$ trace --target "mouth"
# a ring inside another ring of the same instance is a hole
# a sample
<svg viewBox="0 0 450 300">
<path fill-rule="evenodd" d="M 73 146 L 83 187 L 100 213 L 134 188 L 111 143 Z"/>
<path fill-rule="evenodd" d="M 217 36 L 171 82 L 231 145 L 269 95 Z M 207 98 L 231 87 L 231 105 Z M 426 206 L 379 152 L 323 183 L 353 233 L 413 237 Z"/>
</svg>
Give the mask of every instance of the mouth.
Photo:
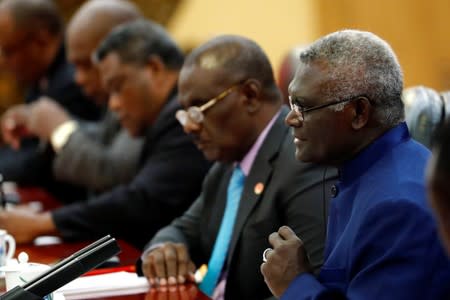
<svg viewBox="0 0 450 300">
<path fill-rule="evenodd" d="M 208 141 L 202 140 L 198 138 L 197 137 L 194 141 L 194 142 L 198 149 L 202 150 L 206 148 L 207 148 L 210 143 Z"/>
<path fill-rule="evenodd" d="M 298 135 L 295 135 L 294 133 L 293 138 L 294 136 L 294 141 L 295 143 L 299 142 L 303 142 L 307 140 L 306 139 Z"/>
</svg>

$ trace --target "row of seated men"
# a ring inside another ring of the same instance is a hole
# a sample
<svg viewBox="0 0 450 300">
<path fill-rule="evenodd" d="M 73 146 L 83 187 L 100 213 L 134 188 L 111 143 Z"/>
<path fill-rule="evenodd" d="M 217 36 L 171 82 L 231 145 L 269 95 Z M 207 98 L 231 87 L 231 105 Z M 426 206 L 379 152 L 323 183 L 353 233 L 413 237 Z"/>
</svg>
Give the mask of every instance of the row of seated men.
<svg viewBox="0 0 450 300">
<path fill-rule="evenodd" d="M 68 204 L 49 212 L 37 212 L 19 208 L 0 211 L 0 227 L 9 231 L 19 242 L 28 243 L 40 235 L 57 235 L 68 241 L 94 239 L 108 233 L 143 249 L 139 268 L 154 287 L 191 282 L 196 267 L 208 263 L 208 270 L 199 288 L 214 299 L 447 299 L 450 294 L 450 263 L 439 239 L 436 222 L 428 206 L 425 183 L 425 168 L 431 152 L 409 136 L 402 99 L 403 75 L 395 54 L 387 43 L 372 33 L 355 30 L 345 30 L 329 34 L 308 46 L 299 57 L 300 63 L 289 88 L 289 107 L 285 106 L 282 94 L 275 82 L 271 65 L 263 49 L 250 39 L 234 35 L 219 36 L 196 48 L 185 59 L 176 44 L 162 27 L 141 17 L 136 8 L 125 0 L 91 0 L 82 5 L 70 22 L 66 31 L 68 59 L 75 65 L 75 78 L 87 94 L 94 95 L 94 86 L 109 96 L 108 106 L 131 136 L 144 138 L 137 173 L 128 183 L 119 185 L 88 200 Z M 52 100 L 43 99 L 8 113 L 1 120 L 5 141 L 17 146 L 25 131 L 50 143 L 57 157 L 70 142 L 75 131 L 86 129 L 67 114 L 51 130 L 32 117 L 51 107 L 53 115 L 60 115 L 61 109 Z M 46 136 L 37 133 L 44 128 L 48 129 Z M 26 0 L 4 2 L 12 5 Z"/>
<path fill-rule="evenodd" d="M 131 137 L 126 131 L 122 130 L 119 122 L 112 112 L 106 109 L 108 94 L 101 86 L 98 77 L 86 63 L 87 45 L 73 45 L 68 49 L 64 40 L 65 36 L 63 20 L 52 1 L 3 1 L 0 10 L 0 38 L 3 66 L 12 72 L 19 81 L 28 88 L 25 100 L 26 104 L 11 108 L 4 117 L 3 128 L 4 138 L 12 147 L 0 147 L 0 171 L 4 180 L 16 182 L 21 185 L 38 185 L 43 187 L 59 199 L 68 202 L 85 198 L 86 188 L 96 193 L 107 190 L 122 182 L 127 182 L 136 173 L 138 157 L 142 146 L 142 140 Z M 25 115 L 29 115 L 26 128 L 29 134 L 18 139 L 8 136 L 9 132 L 13 131 L 15 135 L 22 130 Z M 125 21 L 137 18 L 138 11 L 131 9 L 121 17 Z M 81 64 L 81 68 L 76 68 L 76 83 L 74 79 L 74 66 L 66 60 L 66 51 L 70 50 L 71 62 Z M 97 29 L 99 34 L 115 24 L 111 22 L 102 29 Z M 121 155 L 126 146 L 129 156 Z M 101 122 L 85 122 L 98 120 L 100 116 Z M 80 35 L 80 31 L 71 35 Z"/>
</svg>

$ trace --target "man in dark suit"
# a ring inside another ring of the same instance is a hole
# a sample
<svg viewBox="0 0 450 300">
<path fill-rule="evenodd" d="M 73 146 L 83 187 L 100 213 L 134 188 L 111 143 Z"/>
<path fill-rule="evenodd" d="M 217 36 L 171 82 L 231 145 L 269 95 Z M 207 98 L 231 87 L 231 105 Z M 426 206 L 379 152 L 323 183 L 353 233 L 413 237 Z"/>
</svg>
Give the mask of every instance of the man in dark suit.
<svg viewBox="0 0 450 300">
<path fill-rule="evenodd" d="M 237 36 L 221 36 L 210 41 L 193 51 L 187 59 L 181 71 L 179 84 L 180 100 L 185 109 L 177 112 L 177 117 L 184 127 L 185 132 L 193 135 L 197 146 L 209 160 L 217 161 L 206 177 L 201 194 L 190 208 L 170 225 L 158 232 L 148 245 L 142 256 L 143 265 L 142 270 L 152 284 L 157 282 L 161 285 L 181 283 L 190 278 L 195 266 L 208 263 L 208 271 L 200 287 L 206 293 L 216 299 L 264 299 L 271 295 L 259 273 L 259 266 L 264 249 L 269 246 L 266 235 L 286 222 L 303 238 L 315 270 L 320 268 L 325 235 L 326 203 L 329 180 L 336 172 L 310 164 L 303 164 L 295 161 L 294 146 L 289 130 L 283 122 L 288 110 L 283 104 L 282 95 L 275 83 L 271 66 L 262 49 L 253 41 Z M 239 178 L 241 193 L 235 194 L 234 178 Z M 234 206 L 234 220 L 230 221 L 231 210 Z"/>
<path fill-rule="evenodd" d="M 142 154 L 140 171 L 129 184 L 120 186 L 87 202 L 68 205 L 50 212 L 38 214 L 16 210 L 0 213 L 0 227 L 6 229 L 20 242 L 28 242 L 39 235 L 56 234 L 68 240 L 93 239 L 109 233 L 117 238 L 123 239 L 141 248 L 158 230 L 184 211 L 198 194 L 203 177 L 209 166 L 175 118 L 175 113 L 180 107 L 176 100 L 176 84 L 184 56 L 162 27 L 149 21 L 141 20 L 125 24 L 115 28 L 101 44 L 96 56 L 103 82 L 110 93 L 110 108 L 116 112 L 123 126 L 134 136 L 145 136 L 144 150 Z"/>
<path fill-rule="evenodd" d="M 11 72 L 27 89 L 25 96 L 25 101 L 28 105 L 43 96 L 52 97 L 74 117 L 89 120 L 97 120 L 100 116 L 100 109 L 84 95 L 74 80 L 74 68 L 66 59 L 64 43 L 64 26 L 62 18 L 52 0 L 5 0 L 0 3 L 0 46 L 2 59 L 7 70 Z M 23 184 L 41 185 L 57 196 L 61 195 L 68 190 L 69 185 L 64 185 L 53 176 L 51 166 L 51 155 L 46 147 L 39 146 L 38 140 L 33 138 L 26 138 L 21 140 L 21 148 L 16 150 L 6 146 L 0 147 L 0 172 L 5 180 L 13 181 Z M 79 196 L 83 195 L 83 191 L 72 187 L 70 194 Z"/>
</svg>

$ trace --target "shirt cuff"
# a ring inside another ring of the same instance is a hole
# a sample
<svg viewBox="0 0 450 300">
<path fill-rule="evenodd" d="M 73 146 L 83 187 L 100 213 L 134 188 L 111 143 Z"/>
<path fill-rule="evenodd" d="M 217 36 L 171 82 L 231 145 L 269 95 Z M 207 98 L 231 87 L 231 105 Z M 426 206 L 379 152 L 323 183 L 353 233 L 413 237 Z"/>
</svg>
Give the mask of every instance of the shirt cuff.
<svg viewBox="0 0 450 300">
<path fill-rule="evenodd" d="M 66 144 L 72 134 L 72 133 L 78 129 L 78 123 L 73 120 L 69 120 L 71 121 L 67 121 L 60 125 L 55 129 L 51 135 L 50 141 L 55 152 L 57 153 L 61 151 L 61 150 Z"/>
<path fill-rule="evenodd" d="M 151 246 L 146 249 L 144 249 L 144 250 L 140 257 L 143 262 L 144 260 L 149 253 L 155 249 L 160 247 L 163 246 L 164 243 L 160 242 L 162 243 L 157 243 Z"/>
</svg>

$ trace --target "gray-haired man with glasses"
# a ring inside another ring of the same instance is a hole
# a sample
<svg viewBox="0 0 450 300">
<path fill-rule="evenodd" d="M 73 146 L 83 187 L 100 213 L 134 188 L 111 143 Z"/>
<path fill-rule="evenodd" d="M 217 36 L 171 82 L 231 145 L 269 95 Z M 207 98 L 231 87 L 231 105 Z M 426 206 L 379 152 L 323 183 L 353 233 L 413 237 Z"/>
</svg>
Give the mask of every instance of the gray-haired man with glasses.
<svg viewBox="0 0 450 300">
<path fill-rule="evenodd" d="M 293 130 L 297 158 L 302 161 L 339 167 L 339 179 L 330 206 L 324 264 L 317 279 L 311 272 L 305 247 L 294 231 L 285 225 L 268 237 L 273 249 L 265 253 L 266 261 L 260 266 L 265 281 L 275 296 L 285 300 L 351 299 L 356 300 L 450 299 L 450 263 L 439 242 L 435 222 L 426 201 L 424 173 L 429 151 L 411 138 L 404 119 L 404 109 L 401 97 L 403 86 L 403 75 L 397 59 L 391 47 L 383 40 L 372 33 L 355 30 L 346 30 L 332 33 L 311 44 L 300 55 L 300 63 L 296 74 L 289 88 L 292 110 L 285 120 Z M 339 109 L 331 109 L 331 105 L 340 105 Z"/>
<path fill-rule="evenodd" d="M 193 136 L 196 145 L 208 159 L 216 162 L 205 179 L 201 194 L 190 208 L 170 225 L 158 232 L 146 248 L 142 256 L 144 273 L 152 283 L 162 285 L 182 283 L 190 279 L 195 268 L 208 263 L 208 270 L 199 288 L 214 299 L 267 299 L 271 294 L 259 272 L 259 267 L 264 250 L 269 246 L 267 235 L 284 224 L 289 224 L 302 238 L 310 256 L 313 270 L 319 270 L 321 263 L 325 237 L 326 209 L 330 182 L 335 174 L 335 170 L 297 162 L 294 155 L 295 149 L 290 131 L 283 121 L 289 110 L 283 104 L 283 98 L 275 83 L 271 66 L 264 52 L 255 42 L 239 36 L 220 36 L 195 49 L 186 60 L 180 73 L 179 85 L 179 99 L 184 109 L 177 112 L 177 118 L 183 126 L 185 132 Z"/>
</svg>

